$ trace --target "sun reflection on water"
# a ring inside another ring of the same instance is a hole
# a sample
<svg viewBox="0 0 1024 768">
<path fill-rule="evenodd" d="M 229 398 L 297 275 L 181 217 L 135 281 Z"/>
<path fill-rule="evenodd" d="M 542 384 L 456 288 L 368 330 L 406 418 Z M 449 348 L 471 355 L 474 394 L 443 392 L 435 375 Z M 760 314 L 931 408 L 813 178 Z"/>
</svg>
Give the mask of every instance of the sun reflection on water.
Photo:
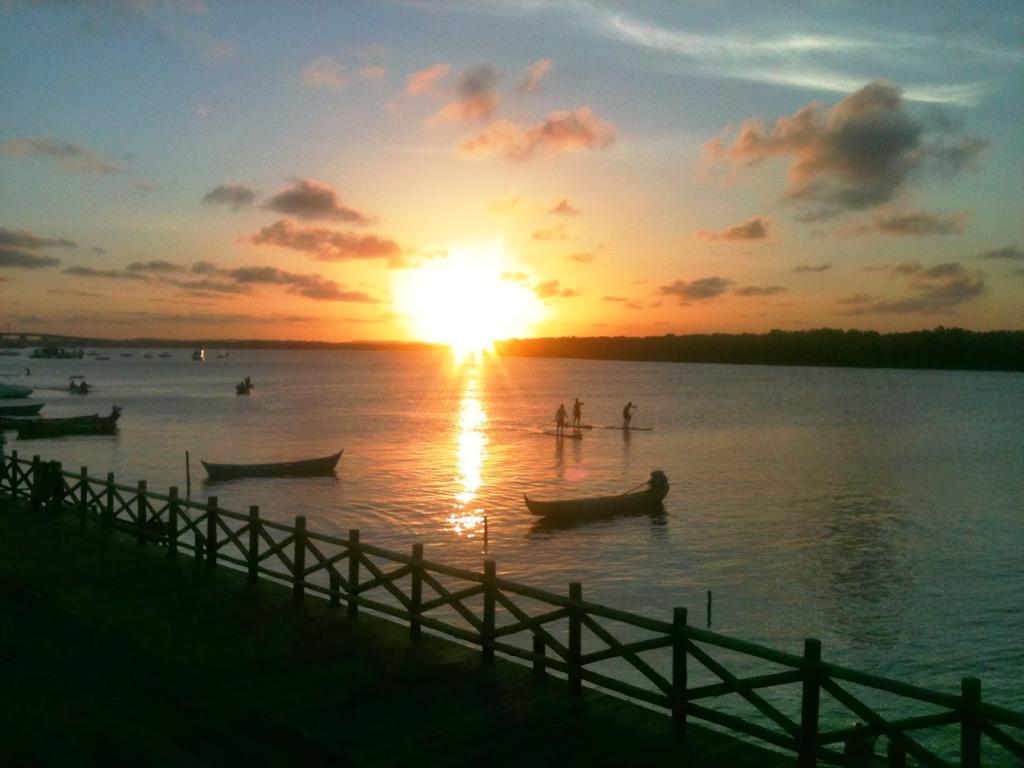
<svg viewBox="0 0 1024 768">
<path fill-rule="evenodd" d="M 459 488 L 454 496 L 455 502 L 454 507 L 448 518 L 448 522 L 457 535 L 471 538 L 482 534 L 484 523 L 484 511 L 475 498 L 482 483 L 481 473 L 486 452 L 487 439 L 483 429 L 488 419 L 480 397 L 480 378 L 478 369 L 468 375 L 460 406 L 457 445 L 458 474 L 456 478 Z"/>
</svg>

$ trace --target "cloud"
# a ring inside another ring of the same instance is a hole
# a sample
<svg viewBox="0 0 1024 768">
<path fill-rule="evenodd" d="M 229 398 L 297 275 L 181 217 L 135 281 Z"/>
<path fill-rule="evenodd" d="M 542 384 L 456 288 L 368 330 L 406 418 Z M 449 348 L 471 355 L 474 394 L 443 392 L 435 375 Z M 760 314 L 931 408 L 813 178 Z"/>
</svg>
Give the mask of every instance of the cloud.
<svg viewBox="0 0 1024 768">
<path fill-rule="evenodd" d="M 370 223 L 371 219 L 363 213 L 343 205 L 339 200 L 333 187 L 326 183 L 311 179 L 298 179 L 288 188 L 273 196 L 264 203 L 264 208 L 306 220 L 321 219 L 337 220 L 360 225 Z"/>
<path fill-rule="evenodd" d="M 792 271 L 796 273 L 818 273 L 826 271 L 832 268 L 832 263 L 823 263 L 821 264 L 801 264 L 794 267 Z"/>
<path fill-rule="evenodd" d="M 128 272 L 113 270 L 101 270 L 86 266 L 72 266 L 63 270 L 63 273 L 83 277 L 125 280 L 148 281 L 149 279 L 146 275 L 135 272 Z"/>
<path fill-rule="evenodd" d="M 315 274 L 301 274 L 289 272 L 272 267 L 243 267 L 228 271 L 232 279 L 241 284 L 271 284 L 288 286 L 290 291 L 311 299 L 363 303 L 379 303 L 379 301 L 365 292 L 344 290 L 337 282 Z"/>
<path fill-rule="evenodd" d="M 570 298 L 581 296 L 581 294 L 578 290 L 567 288 L 561 288 L 559 280 L 555 279 L 541 282 L 535 285 L 533 289 L 536 295 L 540 298 L 551 298 L 555 297 Z"/>
<path fill-rule="evenodd" d="M 201 198 L 203 204 L 211 205 L 215 204 L 226 205 L 235 210 L 251 205 L 255 201 L 256 193 L 253 189 L 241 184 L 223 184 L 216 187 Z"/>
<path fill-rule="evenodd" d="M 405 94 L 412 96 L 432 92 L 437 86 L 449 73 L 451 68 L 449 64 L 439 63 L 410 74 L 406 81 Z"/>
<path fill-rule="evenodd" d="M 549 228 L 537 230 L 533 232 L 532 237 L 534 240 L 543 241 L 564 240 L 568 238 L 568 235 L 563 224 L 558 224 Z"/>
<path fill-rule="evenodd" d="M 127 271 L 136 272 L 165 273 L 184 271 L 185 267 L 181 265 L 167 261 L 161 260 L 152 260 L 147 262 L 133 262 L 126 266 Z"/>
<path fill-rule="evenodd" d="M 901 274 L 911 276 L 907 286 L 908 295 L 900 299 L 877 299 L 861 293 L 840 302 L 851 307 L 846 314 L 931 314 L 938 313 L 955 314 L 959 306 L 978 298 L 988 292 L 984 273 L 967 269 L 957 262 L 949 262 L 924 269 L 915 263 L 898 265 L 890 270 L 890 274 Z M 902 272 L 894 271 L 903 266 Z"/>
<path fill-rule="evenodd" d="M 528 94 L 538 92 L 542 82 L 552 67 L 552 63 L 550 59 L 541 59 L 532 63 L 529 67 L 524 78 L 517 87 L 517 92 L 521 94 Z"/>
<path fill-rule="evenodd" d="M 622 303 L 629 301 L 628 297 L 606 295 L 601 297 L 601 300 L 605 302 Z"/>
<path fill-rule="evenodd" d="M 700 230 L 697 234 L 701 239 L 712 241 L 745 241 L 765 239 L 768 235 L 769 220 L 761 217 L 756 217 L 748 221 L 719 232 L 707 230 Z"/>
<path fill-rule="evenodd" d="M 499 120 L 492 123 L 479 134 L 462 144 L 463 152 L 470 155 L 487 156 L 498 156 L 508 160 L 523 161 L 539 156 L 550 156 L 564 152 L 584 149 L 593 150 L 606 148 L 615 140 L 616 132 L 614 126 L 594 115 L 588 107 L 581 107 L 575 110 L 554 112 L 543 122 L 525 129 L 507 120 Z"/>
<path fill-rule="evenodd" d="M 395 241 L 369 234 L 365 235 L 331 230 L 317 227 L 302 227 L 290 220 L 283 219 L 261 229 L 258 233 L 250 237 L 249 241 L 257 245 L 272 245 L 312 254 L 318 259 L 324 261 L 338 261 L 364 259 L 387 259 L 392 267 L 404 266 L 401 249 Z"/>
<path fill-rule="evenodd" d="M 520 202 L 520 198 L 516 196 L 509 196 L 511 197 L 502 198 L 494 200 L 489 203 L 488 208 L 491 212 L 499 214 L 512 214 L 518 207 Z"/>
<path fill-rule="evenodd" d="M 548 213 L 565 216 L 578 216 L 581 212 L 578 208 L 574 207 L 567 198 L 562 198 L 558 203 L 548 210 Z"/>
<path fill-rule="evenodd" d="M 106 255 L 107 253 L 106 249 L 98 246 L 94 246 L 90 248 L 91 253 L 92 252 L 99 255 Z"/>
<path fill-rule="evenodd" d="M 180 288 L 193 295 L 201 295 L 205 297 L 214 296 L 219 297 L 223 295 L 242 295 L 251 293 L 251 287 L 247 284 L 215 281 L 205 278 L 194 280 L 184 280 L 164 277 L 161 282 Z"/>
<path fill-rule="evenodd" d="M 674 296 L 678 298 L 679 304 L 686 305 L 694 301 L 708 301 L 724 294 L 733 283 L 732 280 L 719 277 L 709 277 L 687 282 L 679 279 L 668 285 L 658 287 L 658 295 Z"/>
<path fill-rule="evenodd" d="M 711 161 L 721 161 L 736 167 L 756 165 L 769 158 L 789 159 L 788 179 L 783 198 L 813 207 L 807 218 L 823 219 L 850 210 L 869 209 L 889 202 L 906 189 L 913 178 L 930 170 L 949 177 L 973 165 L 986 145 L 973 137 L 949 137 L 946 129 L 931 127 L 907 113 L 899 87 L 883 81 L 873 81 L 829 108 L 819 102 L 812 102 L 789 116 L 778 118 L 769 130 L 759 118 L 745 121 L 729 147 L 723 136 L 705 144 L 705 157 Z"/>
<path fill-rule="evenodd" d="M 944 216 L 920 211 L 893 212 L 875 215 L 874 223 L 878 231 L 888 234 L 920 236 L 930 235 L 960 234 L 964 231 L 967 218 L 966 213 L 960 213 Z"/>
<path fill-rule="evenodd" d="M 527 273 L 519 271 L 513 272 L 505 272 L 501 273 L 500 278 L 503 280 L 513 282 L 525 282 L 529 279 L 529 275 Z"/>
<path fill-rule="evenodd" d="M 579 263 L 588 264 L 594 261 L 595 257 L 593 254 L 584 252 L 585 253 L 577 253 L 571 254 L 568 258 L 572 261 Z"/>
<path fill-rule="evenodd" d="M 1024 260 L 1024 249 L 1017 246 L 1007 246 L 1000 248 L 987 250 L 978 254 L 979 258 L 1008 260 Z"/>
<path fill-rule="evenodd" d="M 381 79 L 387 76 L 388 70 L 384 65 L 364 65 L 359 68 L 359 75 L 365 79 Z"/>
<path fill-rule="evenodd" d="M 434 124 L 449 122 L 472 122 L 491 118 L 497 106 L 498 98 L 495 87 L 501 73 L 493 64 L 484 63 L 467 68 L 461 73 L 456 89 L 456 99 L 442 107 L 428 122 Z"/>
<path fill-rule="evenodd" d="M 212 262 L 204 260 L 200 260 L 193 264 L 189 271 L 193 274 L 206 275 L 217 274 L 221 274 L 225 272 L 224 270 Z"/>
<path fill-rule="evenodd" d="M 301 70 L 300 78 L 304 87 L 310 89 L 319 89 L 323 88 L 336 90 L 342 88 L 348 81 L 342 66 L 333 55 L 323 55 L 312 60 Z"/>
<path fill-rule="evenodd" d="M 62 238 L 50 238 L 40 237 L 25 229 L 13 230 L 0 227 L 0 247 L 19 248 L 34 250 L 50 247 L 73 248 L 77 247 L 76 243 L 70 240 Z"/>
<path fill-rule="evenodd" d="M 58 266 L 61 262 L 58 258 L 30 253 L 26 251 L 0 246 L 0 268 L 13 268 L 36 269 L 52 266 Z"/>
<path fill-rule="evenodd" d="M 743 297 L 762 297 L 778 295 L 787 291 L 786 287 L 780 286 L 745 286 L 734 290 L 735 295 Z"/>
<path fill-rule="evenodd" d="M 19 158 L 46 157 L 53 158 L 60 168 L 66 172 L 84 175 L 104 175 L 122 172 L 125 168 L 106 155 L 79 144 L 72 143 L 52 137 L 16 138 L 0 143 L 0 155 Z"/>
</svg>

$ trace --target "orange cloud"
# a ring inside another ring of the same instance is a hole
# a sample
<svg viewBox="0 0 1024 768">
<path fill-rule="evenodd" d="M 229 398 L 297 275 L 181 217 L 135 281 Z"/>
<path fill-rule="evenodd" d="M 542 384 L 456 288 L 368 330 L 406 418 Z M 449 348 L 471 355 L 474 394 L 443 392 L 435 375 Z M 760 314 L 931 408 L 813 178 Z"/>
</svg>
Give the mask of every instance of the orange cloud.
<svg viewBox="0 0 1024 768">
<path fill-rule="evenodd" d="M 497 156 L 510 160 L 523 161 L 544 155 L 554 155 L 564 152 L 585 149 L 593 150 L 606 148 L 614 141 L 616 134 L 614 126 L 594 115 L 588 107 L 581 107 L 575 110 L 554 112 L 543 122 L 525 129 L 507 120 L 499 120 L 492 123 L 481 133 L 463 143 L 462 150 L 468 155 Z"/>
<path fill-rule="evenodd" d="M 393 268 L 403 266 L 400 247 L 395 241 L 369 234 L 365 235 L 331 230 L 318 227 L 302 227 L 290 220 L 282 219 L 262 229 L 247 240 L 256 245 L 271 245 L 308 253 L 322 261 L 334 261 L 376 259 L 386 259 Z"/>
<path fill-rule="evenodd" d="M 517 88 L 517 91 L 522 94 L 534 93 L 538 91 L 542 82 L 552 67 L 552 63 L 550 59 L 540 59 L 531 64 L 527 71 L 526 76 Z"/>
<path fill-rule="evenodd" d="M 697 236 L 702 239 L 710 241 L 744 241 L 765 239 L 768 234 L 769 220 L 761 217 L 756 217 L 746 222 L 718 232 L 707 230 L 698 231 Z"/>
<path fill-rule="evenodd" d="M 470 122 L 489 119 L 493 115 L 498 103 L 498 97 L 494 87 L 500 75 L 499 69 L 490 64 L 484 63 L 466 69 L 461 75 L 456 89 L 457 99 L 443 106 L 427 123 L 434 124 L 449 122 Z"/>
<path fill-rule="evenodd" d="M 439 81 L 444 79 L 450 72 L 450 65 L 445 63 L 439 63 L 413 73 L 407 77 L 405 91 L 406 95 L 417 95 L 433 91 L 436 87 Z"/>
</svg>

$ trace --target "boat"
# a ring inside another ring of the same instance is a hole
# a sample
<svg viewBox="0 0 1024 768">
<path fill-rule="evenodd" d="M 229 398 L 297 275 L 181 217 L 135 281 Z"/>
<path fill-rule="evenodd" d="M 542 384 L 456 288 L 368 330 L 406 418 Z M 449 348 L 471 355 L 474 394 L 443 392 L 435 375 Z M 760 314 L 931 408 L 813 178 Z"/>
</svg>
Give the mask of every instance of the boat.
<svg viewBox="0 0 1024 768">
<path fill-rule="evenodd" d="M 69 377 L 69 392 L 75 394 L 88 394 L 91 388 L 89 384 L 85 381 L 85 377 L 81 375 L 76 375 Z"/>
<path fill-rule="evenodd" d="M 36 349 L 30 354 L 30 358 L 35 359 L 82 359 L 84 356 L 84 350 L 80 349 L 74 350 L 68 350 L 56 347 L 42 347 Z"/>
<path fill-rule="evenodd" d="M 104 355 L 98 355 L 95 359 L 98 361 L 109 361 L 111 357 Z"/>
<path fill-rule="evenodd" d="M 256 464 L 218 464 L 201 460 L 210 480 L 220 480 L 249 477 L 276 477 L 309 476 L 332 474 L 343 452 L 343 450 L 329 456 L 292 462 Z"/>
<path fill-rule="evenodd" d="M 236 395 L 250 395 L 252 390 L 254 389 L 254 385 L 248 376 L 243 380 L 236 384 Z"/>
<path fill-rule="evenodd" d="M 16 357 L 21 355 L 20 351 L 14 350 L 0 350 L 0 356 L 7 357 Z"/>
<path fill-rule="evenodd" d="M 170 358 L 172 354 L 164 352 L 158 355 L 159 358 Z"/>
<path fill-rule="evenodd" d="M 540 501 L 524 495 L 524 500 L 528 509 L 532 514 L 543 518 L 550 523 L 573 522 L 610 517 L 617 515 L 651 513 L 661 511 L 662 502 L 669 490 L 668 478 L 660 469 L 652 472 L 650 478 L 641 487 L 619 495 L 562 500 Z"/>
<path fill-rule="evenodd" d="M 45 403 L 27 403 L 29 404 L 5 405 L 0 405 L 0 417 L 11 416 L 17 417 L 20 416 L 32 416 L 37 414 L 42 408 Z"/>
<path fill-rule="evenodd" d="M 194 361 L 200 361 L 200 362 L 205 360 L 205 350 L 201 349 L 195 349 L 190 358 Z"/>
<path fill-rule="evenodd" d="M 154 356 L 150 353 L 146 353 L 142 356 L 146 359 L 150 359 Z"/>
<path fill-rule="evenodd" d="M 28 439 L 67 436 L 74 435 L 92 435 L 113 434 L 117 428 L 117 423 L 121 413 L 121 407 L 113 406 L 110 416 L 91 415 L 63 418 L 49 418 L 27 419 L 16 426 L 19 439 Z"/>
<path fill-rule="evenodd" d="M 0 399 L 6 399 L 27 397 L 33 392 L 32 388 L 13 384 L 7 384 L 0 381 Z"/>
</svg>

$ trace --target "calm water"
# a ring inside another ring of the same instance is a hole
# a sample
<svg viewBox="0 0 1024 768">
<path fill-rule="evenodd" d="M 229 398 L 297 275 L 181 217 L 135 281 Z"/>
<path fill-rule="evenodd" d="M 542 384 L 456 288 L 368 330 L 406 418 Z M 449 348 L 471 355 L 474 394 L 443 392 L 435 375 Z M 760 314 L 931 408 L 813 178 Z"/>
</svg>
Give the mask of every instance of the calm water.
<svg viewBox="0 0 1024 768">
<path fill-rule="evenodd" d="M 151 489 L 185 485 L 184 451 L 193 455 L 193 496 L 218 495 L 222 506 L 241 511 L 257 502 L 265 515 L 284 520 L 303 513 L 313 529 L 332 533 L 360 527 L 364 540 L 402 551 L 421 540 L 430 559 L 478 568 L 482 560 L 482 515 L 489 517 L 489 549 L 503 576 L 559 591 L 579 579 L 588 598 L 668 620 L 674 605 L 703 618 L 706 590 L 714 590 L 713 629 L 799 653 L 804 636 L 819 637 L 828 660 L 943 690 L 958 690 L 960 675 L 980 675 L 988 700 L 1024 708 L 1024 375 L 1000 373 L 893 371 L 515 359 L 456 369 L 445 356 L 411 353 L 233 351 L 225 358 L 194 364 L 183 349 L 168 359 L 134 357 L 63 362 L 0 358 L 0 374 L 29 367 L 49 416 L 124 408 L 119 436 L 9 444 L 26 455 L 38 453 L 99 476 L 113 470 L 123 482 L 146 478 Z M 664 518 L 623 518 L 559 531 L 536 530 L 521 496 L 556 497 L 623 491 L 645 480 L 652 468 L 665 470 L 672 484 Z M 345 448 L 336 478 L 237 481 L 206 486 L 197 460 L 259 462 L 327 454 Z M 638 404 L 633 424 L 657 429 L 632 435 L 599 428 L 563 445 L 540 432 L 575 395 L 585 401 L 584 423 L 615 425 L 626 399 Z M 41 389 L 83 372 L 96 389 L 86 398 Z M 232 383 L 250 374 L 258 387 L 252 397 L 235 397 Z"/>
</svg>

